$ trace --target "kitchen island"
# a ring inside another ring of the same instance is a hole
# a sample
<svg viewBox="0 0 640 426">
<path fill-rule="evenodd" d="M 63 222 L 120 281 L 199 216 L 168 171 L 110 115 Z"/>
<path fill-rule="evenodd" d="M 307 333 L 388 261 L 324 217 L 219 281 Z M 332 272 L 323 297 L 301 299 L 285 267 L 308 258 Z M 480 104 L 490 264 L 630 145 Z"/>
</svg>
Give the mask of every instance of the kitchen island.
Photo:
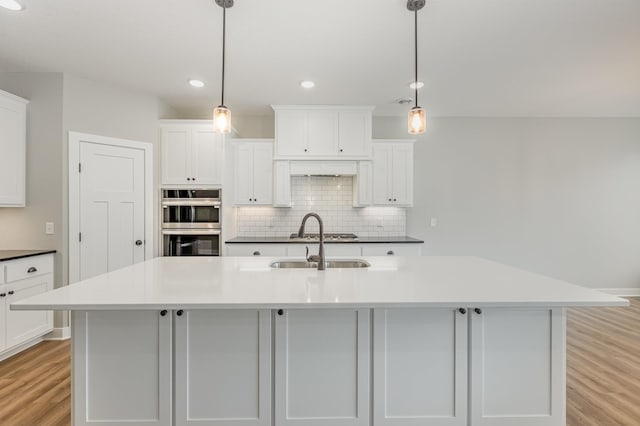
<svg viewBox="0 0 640 426">
<path fill-rule="evenodd" d="M 372 266 L 358 269 L 274 269 L 269 266 L 277 258 L 199 258 L 169 257 L 157 258 L 12 304 L 11 309 L 72 310 L 73 362 L 73 424 L 164 425 L 258 425 L 263 426 L 434 425 L 560 426 L 565 423 L 565 308 L 573 306 L 626 306 L 626 300 L 479 258 L 467 257 L 389 257 L 364 257 Z"/>
</svg>

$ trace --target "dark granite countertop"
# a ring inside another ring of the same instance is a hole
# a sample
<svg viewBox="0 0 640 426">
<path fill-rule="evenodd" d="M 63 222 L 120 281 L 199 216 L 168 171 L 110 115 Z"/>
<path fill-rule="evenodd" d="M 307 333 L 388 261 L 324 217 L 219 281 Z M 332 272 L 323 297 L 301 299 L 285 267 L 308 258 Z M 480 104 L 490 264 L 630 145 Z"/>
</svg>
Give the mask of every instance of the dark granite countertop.
<svg viewBox="0 0 640 426">
<path fill-rule="evenodd" d="M 55 250 L 0 250 L 0 262 L 40 255 L 54 253 L 57 251 Z"/>
<path fill-rule="evenodd" d="M 395 244 L 400 243 L 424 243 L 424 241 L 422 240 L 407 236 L 391 236 L 389 237 L 360 237 L 356 240 L 348 241 L 325 241 L 325 244 L 354 244 L 377 243 L 391 243 Z M 255 243 L 266 244 L 276 243 L 297 244 L 304 244 L 317 243 L 317 241 L 309 240 L 310 241 L 290 240 L 289 237 L 283 236 L 285 237 L 238 237 L 230 239 L 225 242 L 228 244 L 246 244 Z"/>
</svg>

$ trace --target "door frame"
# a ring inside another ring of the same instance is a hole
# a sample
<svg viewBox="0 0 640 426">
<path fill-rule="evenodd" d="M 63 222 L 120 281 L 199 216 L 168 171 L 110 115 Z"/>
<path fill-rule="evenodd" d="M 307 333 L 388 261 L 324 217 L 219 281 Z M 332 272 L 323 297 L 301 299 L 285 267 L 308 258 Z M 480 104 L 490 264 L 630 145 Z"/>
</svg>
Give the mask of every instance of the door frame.
<svg viewBox="0 0 640 426">
<path fill-rule="evenodd" d="M 80 275 L 80 264 L 79 260 L 80 244 L 78 237 L 80 230 L 80 174 L 77 166 L 80 161 L 80 144 L 84 141 L 91 143 L 142 150 L 144 154 L 144 210 L 145 260 L 153 257 L 154 238 L 153 225 L 153 145 L 149 143 L 69 131 L 68 136 L 68 204 L 69 230 L 68 234 L 69 272 L 69 284 L 79 281 Z"/>
</svg>

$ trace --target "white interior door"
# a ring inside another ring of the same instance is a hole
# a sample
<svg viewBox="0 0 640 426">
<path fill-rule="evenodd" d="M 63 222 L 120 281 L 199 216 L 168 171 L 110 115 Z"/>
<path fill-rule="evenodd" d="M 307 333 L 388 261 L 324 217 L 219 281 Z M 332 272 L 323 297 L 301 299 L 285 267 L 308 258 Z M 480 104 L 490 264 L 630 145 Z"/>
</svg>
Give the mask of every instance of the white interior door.
<svg viewBox="0 0 640 426">
<path fill-rule="evenodd" d="M 130 265 L 144 260 L 145 256 L 145 154 L 143 149 L 97 143 L 81 140 L 79 150 L 81 167 L 79 182 L 80 207 L 79 218 L 80 231 L 79 258 L 80 264 L 79 279 L 84 279 Z"/>
</svg>

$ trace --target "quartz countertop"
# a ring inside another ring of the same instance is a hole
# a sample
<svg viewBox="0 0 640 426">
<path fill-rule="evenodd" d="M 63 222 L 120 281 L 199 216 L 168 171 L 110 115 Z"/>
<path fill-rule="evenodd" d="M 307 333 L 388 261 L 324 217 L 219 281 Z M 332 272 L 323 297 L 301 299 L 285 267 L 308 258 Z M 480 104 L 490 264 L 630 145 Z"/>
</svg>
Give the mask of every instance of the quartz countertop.
<svg viewBox="0 0 640 426">
<path fill-rule="evenodd" d="M 55 250 L 0 250 L 0 262 L 19 259 L 28 257 L 54 253 L 57 251 Z"/>
<path fill-rule="evenodd" d="M 275 269 L 268 266 L 278 258 L 260 257 L 159 257 L 10 304 L 12 310 L 126 310 L 189 309 L 351 308 L 418 307 L 450 308 L 463 307 L 559 307 L 582 306 L 628 306 L 627 300 L 481 258 L 425 256 L 408 257 L 396 256 L 362 257 L 371 264 L 370 268 L 317 270 L 313 269 Z"/>
<path fill-rule="evenodd" d="M 416 243 L 420 244 L 425 242 L 419 239 L 407 236 L 386 236 L 384 237 L 359 237 L 355 240 L 325 240 L 324 244 L 354 244 L 377 243 L 390 243 L 394 244 L 399 243 Z M 291 239 L 287 236 L 281 237 L 238 237 L 229 239 L 224 243 L 231 244 L 246 244 L 255 243 L 264 244 L 273 243 L 280 244 L 284 243 L 289 244 L 309 244 L 318 243 L 318 240 L 307 240 Z"/>
</svg>

